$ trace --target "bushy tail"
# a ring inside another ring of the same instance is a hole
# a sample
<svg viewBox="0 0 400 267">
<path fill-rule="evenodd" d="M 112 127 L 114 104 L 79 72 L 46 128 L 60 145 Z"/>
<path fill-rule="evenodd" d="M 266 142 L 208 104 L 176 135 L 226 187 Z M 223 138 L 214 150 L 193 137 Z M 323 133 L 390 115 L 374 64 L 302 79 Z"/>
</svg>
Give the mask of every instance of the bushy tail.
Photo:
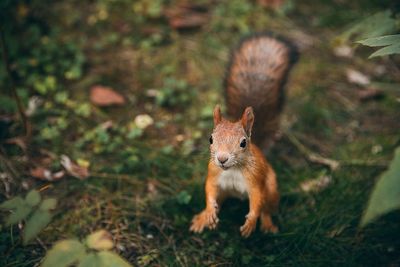
<svg viewBox="0 0 400 267">
<path fill-rule="evenodd" d="M 256 33 L 243 38 L 237 47 L 232 50 L 230 61 L 228 65 L 224 82 L 226 102 L 228 115 L 235 120 L 240 117 L 244 109 L 248 106 L 252 106 L 255 113 L 255 123 L 253 129 L 252 139 L 254 143 L 265 149 L 273 140 L 279 127 L 280 115 L 284 102 L 285 95 L 283 88 L 286 82 L 291 68 L 298 58 L 298 53 L 296 48 L 289 42 L 281 37 L 268 33 Z"/>
</svg>

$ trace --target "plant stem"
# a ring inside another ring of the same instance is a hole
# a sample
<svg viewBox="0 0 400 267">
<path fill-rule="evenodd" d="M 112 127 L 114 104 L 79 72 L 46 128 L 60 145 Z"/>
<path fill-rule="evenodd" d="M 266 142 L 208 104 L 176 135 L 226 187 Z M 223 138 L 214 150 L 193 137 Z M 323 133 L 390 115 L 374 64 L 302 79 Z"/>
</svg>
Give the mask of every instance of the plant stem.
<svg viewBox="0 0 400 267">
<path fill-rule="evenodd" d="M 28 140 L 31 134 L 31 128 L 26 115 L 25 112 L 22 102 L 19 96 L 18 95 L 10 63 L 9 58 L 8 50 L 6 45 L 4 32 L 2 28 L 0 26 L 0 41 L 2 49 L 3 61 L 8 75 L 10 79 L 11 85 L 11 91 L 12 95 L 16 102 L 19 114 L 22 121 L 25 132 L 27 138 Z"/>
</svg>

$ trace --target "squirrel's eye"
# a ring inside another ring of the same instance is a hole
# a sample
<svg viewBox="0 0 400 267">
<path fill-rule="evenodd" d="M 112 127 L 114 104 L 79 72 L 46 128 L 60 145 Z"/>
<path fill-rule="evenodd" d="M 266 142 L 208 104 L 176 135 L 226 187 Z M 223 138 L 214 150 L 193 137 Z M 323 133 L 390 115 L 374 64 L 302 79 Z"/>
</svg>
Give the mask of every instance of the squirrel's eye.
<svg viewBox="0 0 400 267">
<path fill-rule="evenodd" d="M 246 146 L 246 139 L 243 139 L 240 144 L 240 147 L 245 148 Z"/>
<path fill-rule="evenodd" d="M 213 139 L 211 135 L 209 139 L 210 144 L 213 144 Z"/>
</svg>

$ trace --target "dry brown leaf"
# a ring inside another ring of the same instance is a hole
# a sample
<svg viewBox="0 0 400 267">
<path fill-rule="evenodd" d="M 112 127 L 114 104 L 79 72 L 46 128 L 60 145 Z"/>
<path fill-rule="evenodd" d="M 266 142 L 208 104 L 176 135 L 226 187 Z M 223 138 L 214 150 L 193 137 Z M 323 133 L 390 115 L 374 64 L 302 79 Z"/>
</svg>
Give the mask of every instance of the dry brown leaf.
<svg viewBox="0 0 400 267">
<path fill-rule="evenodd" d="M 30 170 L 30 175 L 34 177 L 42 180 L 51 181 L 55 181 L 60 179 L 64 177 L 65 176 L 65 172 L 64 171 L 60 171 L 53 173 L 48 169 L 40 166 Z"/>
<path fill-rule="evenodd" d="M 346 75 L 349 82 L 352 83 L 362 86 L 366 86 L 367 85 L 371 82 L 369 77 L 359 71 L 352 69 L 350 69 L 350 68 L 346 70 Z"/>
<path fill-rule="evenodd" d="M 72 176 L 80 179 L 84 179 L 88 177 L 90 175 L 87 167 L 81 166 L 80 166 L 76 163 L 72 161 L 69 157 L 65 155 L 61 155 L 61 165 L 64 167 L 68 174 Z"/>
<path fill-rule="evenodd" d="M 332 178 L 330 176 L 325 175 L 318 177 L 318 178 L 305 181 L 302 183 L 300 185 L 301 190 L 305 192 L 318 192 L 326 188 L 332 182 Z"/>
<path fill-rule="evenodd" d="M 354 50 L 351 46 L 347 45 L 342 45 L 335 47 L 333 51 L 336 56 L 346 58 L 352 58 L 354 55 Z"/>
<path fill-rule="evenodd" d="M 169 8 L 165 10 L 165 14 L 168 20 L 171 27 L 178 30 L 183 29 L 197 28 L 205 24 L 209 21 L 209 16 L 208 11 L 206 7 L 194 4 L 181 4 L 174 7 Z"/>
<path fill-rule="evenodd" d="M 15 137 L 8 139 L 4 142 L 8 144 L 13 144 L 18 146 L 19 147 L 25 152 L 26 152 L 27 148 L 26 142 L 26 138 L 24 137 Z"/>
<path fill-rule="evenodd" d="M 284 2 L 284 0 L 257 0 L 257 3 L 262 6 L 264 7 L 276 9 L 282 6 Z"/>
<path fill-rule="evenodd" d="M 374 88 L 367 88 L 363 90 L 359 90 L 357 93 L 358 97 L 361 101 L 365 101 L 370 100 L 377 99 L 383 96 L 383 92 L 381 90 Z"/>
<path fill-rule="evenodd" d="M 121 105 L 125 104 L 126 101 L 125 101 L 124 97 L 112 89 L 113 88 L 98 85 L 97 86 L 93 86 L 91 89 L 90 95 L 90 99 L 92 103 L 98 106 L 104 106 Z"/>
</svg>

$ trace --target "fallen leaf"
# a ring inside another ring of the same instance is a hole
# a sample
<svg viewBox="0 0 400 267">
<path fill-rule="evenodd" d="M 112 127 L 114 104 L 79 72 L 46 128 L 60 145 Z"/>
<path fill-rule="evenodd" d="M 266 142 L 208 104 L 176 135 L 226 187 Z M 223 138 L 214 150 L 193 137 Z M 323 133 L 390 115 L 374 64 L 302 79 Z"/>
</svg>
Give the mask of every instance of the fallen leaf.
<svg viewBox="0 0 400 267">
<path fill-rule="evenodd" d="M 342 45 L 335 47 L 333 51 L 336 56 L 346 58 L 352 58 L 354 54 L 354 50 L 349 46 L 347 45 Z"/>
<path fill-rule="evenodd" d="M 91 89 L 90 95 L 90 99 L 92 103 L 98 106 L 104 106 L 121 105 L 125 104 L 125 100 L 124 97 L 112 89 L 113 88 L 98 85 L 97 86 L 93 86 Z"/>
<path fill-rule="evenodd" d="M 383 96 L 383 92 L 381 90 L 374 88 L 367 88 L 363 90 L 359 90 L 357 94 L 359 99 L 362 101 L 366 101 L 370 100 L 377 99 Z"/>
<path fill-rule="evenodd" d="M 300 185 L 301 190 L 305 192 L 318 192 L 326 188 L 332 181 L 331 177 L 326 175 L 322 175 L 324 176 L 318 177 L 318 178 L 305 181 L 302 183 Z"/>
<path fill-rule="evenodd" d="M 108 250 L 113 249 L 114 245 L 111 234 L 105 230 L 99 230 L 87 236 L 86 241 L 88 247 L 97 250 Z"/>
<path fill-rule="evenodd" d="M 48 169 L 40 166 L 30 170 L 30 175 L 34 177 L 42 180 L 51 181 L 55 181 L 60 179 L 64 177 L 66 172 L 62 171 L 63 170 L 53 173 Z"/>
<path fill-rule="evenodd" d="M 85 168 L 89 168 L 90 164 L 90 163 L 89 161 L 84 159 L 79 158 L 76 160 L 78 165 Z"/>
<path fill-rule="evenodd" d="M 25 152 L 27 151 L 26 138 L 24 137 L 15 137 L 8 139 L 4 142 L 8 144 L 13 144 L 18 146 L 19 147 Z"/>
<path fill-rule="evenodd" d="M 147 185 L 147 190 L 150 196 L 151 197 L 153 198 L 157 196 L 158 194 L 157 186 L 157 182 L 153 180 L 150 180 Z"/>
<path fill-rule="evenodd" d="M 76 163 L 72 162 L 72 161 L 69 157 L 65 155 L 61 155 L 61 164 L 66 170 L 68 174 L 72 176 L 80 179 L 84 179 L 88 177 L 90 175 L 87 167 L 80 166 Z"/>
<path fill-rule="evenodd" d="M 30 117 L 34 115 L 34 114 L 37 110 L 38 107 L 45 102 L 41 98 L 37 96 L 34 96 L 30 98 L 28 102 L 28 106 L 26 110 L 25 111 L 26 116 Z"/>
<path fill-rule="evenodd" d="M 196 28 L 201 26 L 205 24 L 209 21 L 209 17 L 208 10 L 206 7 L 200 5 L 183 3 L 176 6 L 166 9 L 164 12 L 169 22 L 169 24 L 172 28 L 180 30 L 183 29 L 187 29 Z"/>
<path fill-rule="evenodd" d="M 153 118 L 150 115 L 146 114 L 139 114 L 141 115 L 137 115 L 134 120 L 135 125 L 140 129 L 144 129 L 153 124 L 154 122 Z"/>
<path fill-rule="evenodd" d="M 276 9 L 282 6 L 284 2 L 284 0 L 257 0 L 257 3 L 262 6 L 265 7 L 267 7 L 271 8 Z"/>
<path fill-rule="evenodd" d="M 350 83 L 352 83 L 363 86 L 370 84 L 370 78 L 364 74 L 356 70 L 352 69 L 347 69 L 346 74 L 347 78 Z"/>
<path fill-rule="evenodd" d="M 111 120 L 109 120 L 105 122 L 101 124 L 100 123 L 100 127 L 105 130 L 107 130 L 113 127 L 113 121 Z"/>
</svg>

